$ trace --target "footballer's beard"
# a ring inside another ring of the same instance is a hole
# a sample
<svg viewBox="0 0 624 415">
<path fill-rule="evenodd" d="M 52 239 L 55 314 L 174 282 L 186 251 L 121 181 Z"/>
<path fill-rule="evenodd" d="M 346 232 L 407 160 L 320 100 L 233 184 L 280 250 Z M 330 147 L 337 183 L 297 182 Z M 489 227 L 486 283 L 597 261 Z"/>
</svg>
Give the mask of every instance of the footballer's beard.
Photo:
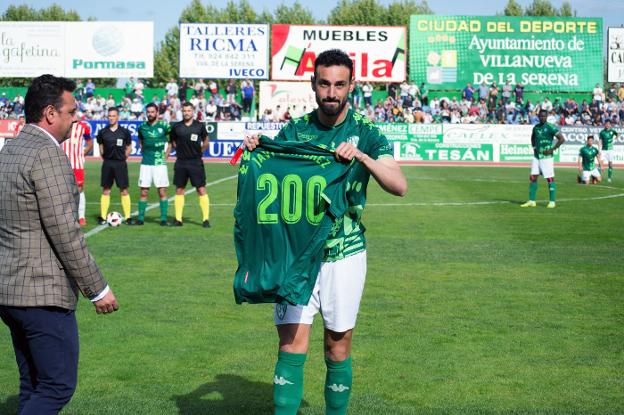
<svg viewBox="0 0 624 415">
<path fill-rule="evenodd" d="M 148 116 L 147 117 L 147 121 L 151 124 L 152 124 L 157 120 L 157 116 L 152 117 Z"/>
<path fill-rule="evenodd" d="M 347 98 L 341 101 L 339 98 L 327 98 L 322 100 L 317 95 L 316 100 L 319 108 L 325 116 L 333 117 L 337 116 L 342 112 L 345 107 L 347 103 Z M 338 105 L 330 105 L 333 103 L 338 103 Z"/>
</svg>

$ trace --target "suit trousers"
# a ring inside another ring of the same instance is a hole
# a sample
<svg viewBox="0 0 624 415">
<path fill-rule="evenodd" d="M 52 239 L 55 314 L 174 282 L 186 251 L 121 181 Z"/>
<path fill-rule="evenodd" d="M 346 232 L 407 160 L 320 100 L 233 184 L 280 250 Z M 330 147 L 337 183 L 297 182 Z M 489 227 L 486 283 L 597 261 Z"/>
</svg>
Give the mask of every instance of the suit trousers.
<svg viewBox="0 0 624 415">
<path fill-rule="evenodd" d="M 10 330 L 20 377 L 20 385 L 18 415 L 40 415 L 57 414 L 70 400 L 76 388 L 79 348 L 78 328 L 74 311 L 56 307 L 17 307 L 0 305 L 0 316 Z"/>
</svg>

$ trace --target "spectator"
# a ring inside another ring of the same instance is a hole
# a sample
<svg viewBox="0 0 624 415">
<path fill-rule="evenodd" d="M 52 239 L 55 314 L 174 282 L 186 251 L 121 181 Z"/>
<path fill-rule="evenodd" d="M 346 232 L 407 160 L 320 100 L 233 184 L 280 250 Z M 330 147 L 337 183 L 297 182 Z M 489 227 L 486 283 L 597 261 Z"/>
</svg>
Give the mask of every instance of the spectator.
<svg viewBox="0 0 624 415">
<path fill-rule="evenodd" d="M 203 79 L 199 79 L 194 85 L 195 94 L 196 94 L 198 98 L 203 98 L 205 95 L 205 93 L 207 86 Z"/>
<path fill-rule="evenodd" d="M 213 98 L 216 98 L 219 92 L 219 89 L 217 84 L 215 80 L 211 80 L 208 87 L 211 94 Z"/>
<path fill-rule="evenodd" d="M 175 81 L 175 79 L 171 78 L 165 87 L 167 95 L 168 96 L 177 96 L 179 91 L 179 89 L 178 85 Z"/>
<path fill-rule="evenodd" d="M 108 98 L 105 105 L 106 109 L 116 107 L 116 102 L 113 96 L 113 94 L 109 94 Z"/>
<path fill-rule="evenodd" d="M 138 98 L 142 103 L 144 99 L 143 92 L 145 86 L 141 80 L 142 79 L 137 79 L 133 87 L 134 93 L 135 98 Z"/>
<path fill-rule="evenodd" d="M 226 101 L 231 104 L 236 102 L 237 87 L 233 79 L 229 79 L 228 83 L 226 86 Z"/>
<path fill-rule="evenodd" d="M 242 82 L 241 90 L 242 94 L 242 111 L 247 114 L 250 114 L 254 96 L 255 92 L 252 80 L 248 79 Z"/>
<path fill-rule="evenodd" d="M 96 87 L 94 82 L 90 79 L 89 78 L 87 82 L 85 85 L 85 94 L 87 98 L 93 97 L 95 90 Z"/>
<path fill-rule="evenodd" d="M 503 105 L 510 101 L 511 100 L 512 88 L 509 81 L 506 81 L 502 88 L 502 103 Z"/>
<path fill-rule="evenodd" d="M 372 98 L 373 88 L 369 81 L 362 86 L 363 97 L 365 104 L 368 104 L 372 106 Z"/>
<path fill-rule="evenodd" d="M 425 83 L 426 82 L 422 82 L 420 87 L 419 90 L 420 96 L 419 94 L 419 99 L 421 102 L 423 106 L 428 106 L 429 103 L 428 90 Z"/>
<path fill-rule="evenodd" d="M 463 99 L 468 101 L 472 101 L 474 93 L 474 91 L 471 85 L 471 83 L 467 83 L 466 87 L 462 90 L 462 97 Z"/>
<path fill-rule="evenodd" d="M 598 82 L 592 92 L 593 98 L 593 100 L 599 102 L 603 102 L 604 100 L 604 93 L 602 88 Z"/>
<path fill-rule="evenodd" d="M 356 111 L 359 111 L 361 107 L 362 103 L 363 92 L 361 82 L 357 81 L 356 80 L 353 92 L 353 106 Z"/>
<path fill-rule="evenodd" d="M 520 83 L 518 83 L 515 88 L 514 90 L 516 103 L 520 105 L 523 101 L 524 97 L 523 98 L 524 92 L 524 86 Z"/>
<path fill-rule="evenodd" d="M 624 84 L 618 84 L 619 86 L 617 90 L 617 95 L 620 102 L 624 101 Z"/>
<path fill-rule="evenodd" d="M 134 98 L 134 87 L 135 81 L 134 77 L 130 77 L 126 82 L 124 87 L 125 97 L 131 100 Z"/>
<path fill-rule="evenodd" d="M 178 88 L 178 98 L 181 102 L 185 102 L 187 99 L 188 91 L 188 87 L 186 79 L 180 79 L 180 84 Z"/>
<path fill-rule="evenodd" d="M 484 80 L 479 87 L 478 91 L 479 99 L 482 100 L 487 101 L 489 96 L 490 89 L 489 89 Z"/>
<path fill-rule="evenodd" d="M 216 120 L 217 112 L 217 106 L 215 103 L 214 98 L 210 97 L 205 108 L 205 113 L 206 121 L 214 121 Z"/>
<path fill-rule="evenodd" d="M 408 81 L 403 81 L 400 85 L 399 90 L 400 88 L 400 90 L 399 94 L 401 107 L 405 106 L 406 101 L 407 102 L 409 94 L 409 86 L 407 82 Z"/>
</svg>

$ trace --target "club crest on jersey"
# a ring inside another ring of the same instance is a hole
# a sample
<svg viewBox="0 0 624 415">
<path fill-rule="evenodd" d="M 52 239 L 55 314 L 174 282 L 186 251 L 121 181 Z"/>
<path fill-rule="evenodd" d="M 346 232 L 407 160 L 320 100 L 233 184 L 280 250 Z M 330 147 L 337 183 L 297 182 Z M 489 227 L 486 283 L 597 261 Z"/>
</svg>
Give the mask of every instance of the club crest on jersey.
<svg viewBox="0 0 624 415">
<path fill-rule="evenodd" d="M 350 136 L 346 141 L 351 144 L 355 147 L 357 147 L 359 142 L 359 136 Z"/>
<path fill-rule="evenodd" d="M 276 304 L 276 311 L 277 315 L 280 320 L 283 320 L 284 317 L 287 309 L 287 305 L 283 304 Z"/>
<path fill-rule="evenodd" d="M 158 133 L 161 134 L 163 133 L 163 129 L 162 128 L 158 128 Z"/>
<path fill-rule="evenodd" d="M 191 141 L 196 142 L 198 139 L 198 135 L 196 134 L 191 134 Z"/>
</svg>

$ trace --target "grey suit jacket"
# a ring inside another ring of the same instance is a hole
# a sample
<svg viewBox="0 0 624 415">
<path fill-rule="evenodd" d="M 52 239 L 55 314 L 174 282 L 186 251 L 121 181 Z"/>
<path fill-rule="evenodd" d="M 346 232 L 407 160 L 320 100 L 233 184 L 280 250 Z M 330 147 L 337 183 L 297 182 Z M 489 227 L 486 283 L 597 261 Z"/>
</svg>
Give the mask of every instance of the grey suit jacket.
<svg viewBox="0 0 624 415">
<path fill-rule="evenodd" d="M 77 220 L 78 188 L 67 155 L 43 131 L 33 125 L 26 125 L 15 139 L 9 140 L 0 152 L 0 305 L 33 307 L 55 306 L 67 309 L 75 309 L 79 289 L 87 298 L 93 298 L 105 288 L 107 284 L 87 248 L 84 237 Z"/>
</svg>

